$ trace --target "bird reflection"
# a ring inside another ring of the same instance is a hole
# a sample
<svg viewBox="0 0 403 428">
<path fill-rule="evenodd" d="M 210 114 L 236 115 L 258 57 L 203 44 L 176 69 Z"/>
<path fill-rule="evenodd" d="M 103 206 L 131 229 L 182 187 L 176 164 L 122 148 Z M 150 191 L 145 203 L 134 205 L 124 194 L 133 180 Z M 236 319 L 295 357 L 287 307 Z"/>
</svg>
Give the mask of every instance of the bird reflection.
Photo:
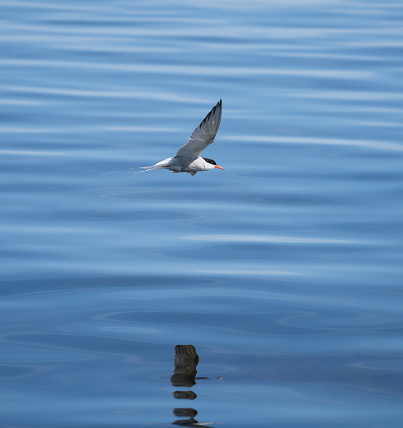
<svg viewBox="0 0 403 428">
<path fill-rule="evenodd" d="M 196 368 L 200 360 L 195 348 L 193 345 L 176 345 L 175 348 L 174 366 L 175 366 L 174 372 L 171 378 L 171 383 L 173 386 L 190 387 L 196 384 L 196 376 L 197 372 Z"/>
<path fill-rule="evenodd" d="M 202 378 L 196 378 L 197 372 L 196 368 L 200 360 L 195 347 L 192 345 L 175 345 L 174 370 L 173 374 L 171 377 L 171 384 L 176 387 L 181 387 L 190 388 L 196 384 L 196 379 L 204 379 Z M 176 408 L 172 410 L 176 417 L 185 417 L 188 419 L 180 419 L 173 422 L 174 425 L 191 426 L 200 426 L 209 427 L 204 423 L 199 423 L 195 418 L 198 412 L 192 408 Z M 197 398 L 197 395 L 192 391 L 175 391 L 172 396 L 176 399 L 182 399 L 193 400 Z"/>
<path fill-rule="evenodd" d="M 197 414 L 198 412 L 194 409 L 190 408 L 186 408 L 186 409 L 181 408 L 179 409 L 174 409 L 173 412 L 175 416 L 180 417 L 186 417 L 189 419 L 182 419 L 174 421 L 173 424 L 177 425 L 188 426 L 197 426 L 199 425 L 198 421 L 194 418 Z"/>
<path fill-rule="evenodd" d="M 197 395 L 192 391 L 176 391 L 173 393 L 173 397 L 177 399 L 186 399 L 193 400 L 197 398 Z"/>
</svg>

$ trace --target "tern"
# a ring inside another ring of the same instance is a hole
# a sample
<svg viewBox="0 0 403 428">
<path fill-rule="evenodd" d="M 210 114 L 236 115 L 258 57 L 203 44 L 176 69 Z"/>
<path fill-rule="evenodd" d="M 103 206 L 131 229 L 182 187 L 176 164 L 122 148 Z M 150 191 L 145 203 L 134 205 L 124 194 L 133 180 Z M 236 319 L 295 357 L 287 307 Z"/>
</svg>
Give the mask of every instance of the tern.
<svg viewBox="0 0 403 428">
<path fill-rule="evenodd" d="M 145 172 L 160 169 L 167 169 L 175 173 L 186 172 L 193 176 L 198 172 L 211 170 L 216 168 L 220 169 L 224 169 L 211 159 L 201 157 L 202 152 L 209 145 L 213 143 L 220 124 L 222 113 L 222 99 L 212 108 L 205 118 L 193 132 L 189 138 L 188 142 L 179 149 L 175 156 L 168 158 L 153 165 L 140 168 Z"/>
</svg>

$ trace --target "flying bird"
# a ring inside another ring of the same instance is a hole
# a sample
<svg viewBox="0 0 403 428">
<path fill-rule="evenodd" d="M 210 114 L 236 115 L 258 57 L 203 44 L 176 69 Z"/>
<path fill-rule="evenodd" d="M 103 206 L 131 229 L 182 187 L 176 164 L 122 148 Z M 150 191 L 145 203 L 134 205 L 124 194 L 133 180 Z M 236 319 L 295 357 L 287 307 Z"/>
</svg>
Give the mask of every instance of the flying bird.
<svg viewBox="0 0 403 428">
<path fill-rule="evenodd" d="M 220 100 L 212 109 L 201 123 L 193 132 L 189 138 L 188 142 L 179 149 L 175 156 L 166 159 L 151 166 L 141 167 L 142 172 L 150 171 L 158 169 L 168 169 L 174 173 L 185 172 L 194 176 L 197 172 L 210 170 L 215 168 L 224 169 L 211 159 L 201 157 L 203 150 L 209 145 L 213 143 L 220 124 L 222 113 L 222 100 Z"/>
</svg>

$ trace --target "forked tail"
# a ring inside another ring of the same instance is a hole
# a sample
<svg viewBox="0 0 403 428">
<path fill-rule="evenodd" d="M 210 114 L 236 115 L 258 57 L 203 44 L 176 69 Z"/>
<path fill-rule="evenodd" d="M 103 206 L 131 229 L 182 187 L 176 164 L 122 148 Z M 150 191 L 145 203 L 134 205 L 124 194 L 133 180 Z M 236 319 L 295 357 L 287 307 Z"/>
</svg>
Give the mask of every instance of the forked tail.
<svg viewBox="0 0 403 428">
<path fill-rule="evenodd" d="M 137 174 L 141 173 L 155 170 L 160 169 L 169 168 L 170 166 L 169 161 L 173 158 L 168 158 L 154 165 L 142 167 L 138 168 L 141 169 L 143 170 L 141 171 L 136 172 L 133 174 Z M 136 169 L 137 169 L 137 168 L 133 168 Z"/>
</svg>

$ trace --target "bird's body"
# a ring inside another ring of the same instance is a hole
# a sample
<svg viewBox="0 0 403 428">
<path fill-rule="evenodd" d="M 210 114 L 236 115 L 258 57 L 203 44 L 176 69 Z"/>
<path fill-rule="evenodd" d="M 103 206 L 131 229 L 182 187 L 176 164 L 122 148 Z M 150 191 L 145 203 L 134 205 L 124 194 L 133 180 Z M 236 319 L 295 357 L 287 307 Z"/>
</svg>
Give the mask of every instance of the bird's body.
<svg viewBox="0 0 403 428">
<path fill-rule="evenodd" d="M 194 176 L 197 172 L 210 170 L 215 168 L 224 169 L 216 164 L 214 160 L 201 157 L 202 151 L 209 145 L 213 143 L 220 124 L 222 112 L 222 100 L 220 100 L 190 136 L 188 142 L 178 150 L 175 156 L 163 160 L 154 165 L 146 167 L 142 167 L 143 172 L 159 169 L 168 169 L 174 173 L 186 172 Z"/>
</svg>

